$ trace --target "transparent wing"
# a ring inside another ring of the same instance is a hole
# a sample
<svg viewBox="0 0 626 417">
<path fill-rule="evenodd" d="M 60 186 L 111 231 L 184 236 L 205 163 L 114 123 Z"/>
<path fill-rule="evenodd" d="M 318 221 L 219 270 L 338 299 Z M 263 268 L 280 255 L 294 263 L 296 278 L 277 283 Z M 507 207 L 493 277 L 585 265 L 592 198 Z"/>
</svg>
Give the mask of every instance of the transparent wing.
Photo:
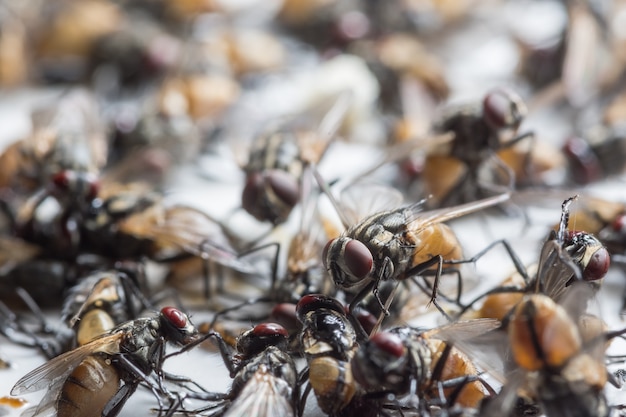
<svg viewBox="0 0 626 417">
<path fill-rule="evenodd" d="M 259 417 L 290 416 L 295 416 L 295 411 L 290 398 L 293 389 L 284 381 L 274 376 L 264 367 L 260 367 L 253 376 L 247 383 L 224 415 L 224 417 L 248 417 L 252 416 Z"/>
<path fill-rule="evenodd" d="M 398 208 L 402 205 L 404 197 L 401 192 L 390 186 L 363 181 L 352 184 L 341 192 L 340 199 L 341 208 L 351 225 L 358 223 L 370 215 L 383 211 L 393 210 Z"/>
<path fill-rule="evenodd" d="M 254 267 L 238 257 L 227 236 L 220 224 L 205 213 L 194 208 L 186 206 L 178 205 L 166 208 L 157 203 L 146 211 L 131 216 L 119 223 L 119 230 L 137 237 L 154 240 L 157 251 L 157 257 L 165 257 L 186 252 L 198 256 L 208 258 L 226 266 L 231 267 L 241 272 L 254 272 Z"/>
<path fill-rule="evenodd" d="M 457 349 L 466 355 L 476 366 L 489 374 L 492 378 L 500 383 L 504 383 L 505 379 L 504 374 L 504 357 L 508 348 L 505 332 L 494 332 L 500 325 L 500 321 L 495 319 L 475 319 L 450 323 L 428 331 L 424 334 L 428 337 L 445 341 L 451 344 Z"/>
<path fill-rule="evenodd" d="M 496 319 L 486 318 L 458 321 L 443 325 L 423 333 L 428 337 L 450 342 L 457 342 L 471 339 L 496 329 L 501 325 L 500 321 Z"/>
<path fill-rule="evenodd" d="M 341 92 L 335 97 L 331 98 L 334 102 L 330 108 L 323 117 L 315 134 L 311 135 L 302 135 L 299 141 L 299 144 L 303 161 L 314 164 L 319 162 L 334 139 L 346 115 L 353 100 L 353 93 L 349 89 Z"/>
<path fill-rule="evenodd" d="M 400 80 L 399 85 L 399 93 L 405 120 L 409 124 L 410 132 L 409 138 L 418 137 L 423 137 L 427 134 L 431 127 L 431 122 L 435 116 L 436 102 L 429 93 L 425 85 L 415 78 L 407 76 L 403 76 Z"/>
<path fill-rule="evenodd" d="M 413 212 L 413 216 L 410 220 L 410 228 L 415 230 L 427 227 L 435 224 L 444 222 L 497 205 L 510 199 L 510 193 L 504 193 L 499 195 L 468 203 L 459 205 L 452 207 L 426 211 L 423 211 L 423 202 L 419 202 L 409 207 Z"/>
<path fill-rule="evenodd" d="M 11 390 L 11 395 L 18 395 L 35 392 L 48 387 L 48 392 L 53 391 L 58 391 L 69 374 L 88 356 L 94 353 L 99 352 L 114 354 L 119 352 L 119 344 L 122 334 L 117 333 L 103 336 L 89 343 L 54 358 L 30 372 L 19 380 L 17 382 Z"/>
</svg>

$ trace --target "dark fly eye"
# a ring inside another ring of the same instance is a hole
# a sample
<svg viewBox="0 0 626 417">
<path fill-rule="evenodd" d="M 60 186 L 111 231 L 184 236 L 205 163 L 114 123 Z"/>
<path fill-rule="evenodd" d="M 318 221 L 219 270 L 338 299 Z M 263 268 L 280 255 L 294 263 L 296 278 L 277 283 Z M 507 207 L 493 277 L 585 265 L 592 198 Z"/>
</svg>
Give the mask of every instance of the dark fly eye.
<svg viewBox="0 0 626 417">
<path fill-rule="evenodd" d="M 622 213 L 622 215 L 617 216 L 614 220 L 611 225 L 611 227 L 614 231 L 618 233 L 622 233 L 626 234 L 626 215 Z"/>
<path fill-rule="evenodd" d="M 596 280 L 601 279 L 605 276 L 609 268 L 610 264 L 610 256 L 608 250 L 604 247 L 600 247 L 591 257 L 587 265 L 584 269 L 583 274 L 583 278 L 587 281 L 592 281 Z"/>
<path fill-rule="evenodd" d="M 516 128 L 520 125 L 522 120 L 526 113 L 526 109 L 521 99 L 513 92 L 501 89 L 497 89 L 487 94 L 483 101 L 483 112 L 485 120 L 489 125 L 495 129 Z"/>
<path fill-rule="evenodd" d="M 321 294 L 309 294 L 301 297 L 296 307 L 296 310 L 299 320 L 308 312 L 324 308 L 344 313 L 344 306 L 334 298 Z"/>
<path fill-rule="evenodd" d="M 577 137 L 569 137 L 566 141 L 562 148 L 563 152 L 567 159 L 570 167 L 570 175 L 575 182 L 581 184 L 585 184 L 599 180 L 602 176 L 602 168 L 598 159 L 588 142 L 581 138 Z"/>
<path fill-rule="evenodd" d="M 294 330 L 299 328 L 300 326 L 296 313 L 296 305 L 291 303 L 278 303 L 272 310 L 270 314 L 269 319 L 275 322 L 280 324 L 287 329 Z"/>
<path fill-rule="evenodd" d="M 252 173 L 247 176 L 246 181 L 243 191 L 242 196 L 242 206 L 245 210 L 254 215 L 254 213 L 259 212 L 259 200 L 263 186 L 263 178 L 261 174 L 257 173 Z"/>
<path fill-rule="evenodd" d="M 367 334 L 371 334 L 376 326 L 378 321 L 378 317 L 371 313 L 365 310 L 361 309 L 357 309 L 354 313 L 358 322 L 363 328 Z M 346 306 L 346 315 L 350 314 L 348 306 Z"/>
<path fill-rule="evenodd" d="M 188 322 L 187 316 L 181 311 L 174 307 L 165 307 L 161 309 L 161 314 L 175 327 L 180 329 L 185 328 Z"/>
<path fill-rule="evenodd" d="M 98 195 L 100 188 L 100 183 L 98 180 L 94 179 L 89 182 L 89 187 L 87 195 L 87 199 L 91 200 L 95 199 Z"/>
<path fill-rule="evenodd" d="M 263 323 L 258 325 L 253 328 L 253 335 L 260 337 L 264 337 L 281 336 L 288 337 L 288 332 L 284 327 L 279 324 L 275 323 Z"/>
<path fill-rule="evenodd" d="M 344 262 L 351 273 L 358 278 L 365 278 L 372 268 L 373 262 L 372 254 L 366 246 L 361 242 L 357 240 L 351 240 L 346 244 L 344 254 Z"/>
<path fill-rule="evenodd" d="M 288 331 L 282 326 L 275 323 L 262 323 L 243 333 L 237 338 L 236 347 L 239 352 L 247 356 L 254 355 L 261 352 L 269 346 L 278 346 L 285 343 L 288 337 Z"/>
<path fill-rule="evenodd" d="M 285 204 L 290 207 L 292 207 L 296 205 L 299 199 L 300 193 L 300 188 L 297 179 L 287 172 L 280 170 L 271 170 L 266 175 L 266 179 L 269 185 L 278 198 Z"/>
<path fill-rule="evenodd" d="M 65 190 L 69 189 L 71 180 L 71 172 L 66 170 L 57 173 L 52 177 L 52 181 L 55 186 L 61 189 Z"/>
<path fill-rule="evenodd" d="M 405 349 L 401 339 L 395 335 L 391 333 L 385 332 L 375 334 L 370 338 L 370 342 L 377 348 L 381 351 L 394 357 L 398 358 L 404 355 Z"/>
</svg>

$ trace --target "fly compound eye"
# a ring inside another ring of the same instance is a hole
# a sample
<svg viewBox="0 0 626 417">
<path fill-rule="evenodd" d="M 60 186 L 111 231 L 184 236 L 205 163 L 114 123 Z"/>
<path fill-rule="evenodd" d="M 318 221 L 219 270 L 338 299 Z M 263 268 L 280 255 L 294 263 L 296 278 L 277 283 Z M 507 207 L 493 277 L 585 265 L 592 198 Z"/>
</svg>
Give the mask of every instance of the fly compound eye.
<svg viewBox="0 0 626 417">
<path fill-rule="evenodd" d="M 246 183 L 243 190 L 242 197 L 242 205 L 245 210 L 254 215 L 259 211 L 259 200 L 263 186 L 263 178 L 261 174 L 257 173 L 252 173 L 247 176 Z"/>
<path fill-rule="evenodd" d="M 605 276 L 608 271 L 610 264 L 610 256 L 608 250 L 604 247 L 600 247 L 590 258 L 586 266 L 583 271 L 583 278 L 587 281 L 593 281 L 601 279 Z"/>
<path fill-rule="evenodd" d="M 281 202 L 291 208 L 297 204 L 300 194 L 300 189 L 298 181 L 293 175 L 281 170 L 270 170 L 266 175 L 266 180 L 271 189 Z"/>
<path fill-rule="evenodd" d="M 72 171 L 64 170 L 53 175 L 52 180 L 53 184 L 58 188 L 62 190 L 68 190 L 72 181 L 74 180 L 73 176 L 74 176 Z"/>
<path fill-rule="evenodd" d="M 351 274 L 360 280 L 366 277 L 372 269 L 373 261 L 372 255 L 369 249 L 361 242 L 357 240 L 350 240 L 345 247 L 343 261 Z"/>
<path fill-rule="evenodd" d="M 612 230 L 617 233 L 626 235 L 626 214 L 622 214 L 622 215 L 617 216 L 614 220 L 611 225 Z"/>
<path fill-rule="evenodd" d="M 278 303 L 272 310 L 270 314 L 269 319 L 276 323 L 280 324 L 287 329 L 296 330 L 300 328 L 300 324 L 297 318 L 296 309 L 296 305 L 292 303 Z"/>
<path fill-rule="evenodd" d="M 395 358 L 399 358 L 403 356 L 405 352 L 405 347 L 401 339 L 392 333 L 383 332 L 381 333 L 377 333 L 369 339 L 372 344 L 378 351 Z"/>
<path fill-rule="evenodd" d="M 488 93 L 483 100 L 483 114 L 486 122 L 494 129 L 500 129 L 511 128 L 516 129 L 521 123 L 527 112 L 526 107 L 521 98 L 511 91 L 503 89 L 497 89 Z"/>
<path fill-rule="evenodd" d="M 96 199 L 100 190 L 100 181 L 94 177 L 89 179 L 88 186 L 87 196 L 88 200 L 91 200 Z"/>
<path fill-rule="evenodd" d="M 279 324 L 275 323 L 263 323 L 258 325 L 253 328 L 253 334 L 258 337 L 288 337 L 288 332 L 284 327 Z"/>
<path fill-rule="evenodd" d="M 187 326 L 188 322 L 187 316 L 182 312 L 174 307 L 165 307 L 161 309 L 161 313 L 166 319 L 170 323 L 175 327 L 179 329 L 183 329 Z"/>
<path fill-rule="evenodd" d="M 340 302 L 333 298 L 322 294 L 309 294 L 301 297 L 296 307 L 296 311 L 299 319 L 301 322 L 303 318 L 308 312 L 321 309 L 329 309 L 344 314 L 344 306 Z"/>
<path fill-rule="evenodd" d="M 243 333 L 237 338 L 236 347 L 237 351 L 247 356 L 258 354 L 270 346 L 277 346 L 286 343 L 288 336 L 287 330 L 282 326 L 276 323 L 262 323 Z"/>
</svg>

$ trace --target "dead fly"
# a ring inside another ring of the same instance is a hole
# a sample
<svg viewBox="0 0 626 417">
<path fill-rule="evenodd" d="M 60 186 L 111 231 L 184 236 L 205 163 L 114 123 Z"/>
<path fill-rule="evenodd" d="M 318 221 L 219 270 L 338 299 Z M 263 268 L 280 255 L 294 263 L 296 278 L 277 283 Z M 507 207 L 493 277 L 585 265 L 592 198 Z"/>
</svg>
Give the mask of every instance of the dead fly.
<svg viewBox="0 0 626 417">
<path fill-rule="evenodd" d="M 433 297 L 436 292 L 437 282 L 445 263 L 449 261 L 463 259 L 462 250 L 454 232 L 443 222 L 496 205 L 509 199 L 508 193 L 497 196 L 445 209 L 424 211 L 424 201 L 410 205 L 377 212 L 355 222 L 339 237 L 331 240 L 326 245 L 323 252 L 324 264 L 335 283 L 341 289 L 356 294 L 350 305 L 351 310 L 368 294 L 373 291 L 382 308 L 382 303 L 377 295 L 380 284 L 386 281 L 403 281 L 410 278 L 420 287 L 420 283 L 414 278 L 435 268 L 436 281 L 433 287 Z M 361 208 L 369 202 L 360 200 Z"/>
<path fill-rule="evenodd" d="M 622 263 L 626 262 L 624 258 L 626 255 L 626 204 L 593 197 L 585 197 L 581 202 L 579 208 L 573 211 L 571 215 L 575 220 L 577 229 L 584 230 L 597 236 L 602 243 L 607 248 L 611 255 L 611 260 Z"/>
<path fill-rule="evenodd" d="M 582 135 L 568 138 L 563 146 L 563 152 L 567 159 L 568 167 L 568 180 L 576 184 L 587 184 L 601 180 L 605 178 L 618 175 L 624 172 L 626 156 L 626 131 L 623 127 L 623 121 L 614 125 L 599 125 L 592 128 Z"/>
<path fill-rule="evenodd" d="M 521 391 L 532 401 L 536 401 L 547 417 L 574 416 L 578 417 L 609 416 L 609 407 L 603 390 L 609 377 L 604 360 L 606 341 L 624 332 L 606 332 L 585 342 L 577 324 L 581 312 L 579 300 L 574 299 L 571 292 L 562 306 L 544 294 L 525 295 L 513 312 L 508 327 L 508 341 L 517 370 L 511 373 L 501 393 L 485 410 L 485 415 L 508 415 Z M 577 311 L 569 312 L 569 306 Z"/>
<path fill-rule="evenodd" d="M 620 4 L 605 7 L 597 3 L 588 1 L 571 3 L 562 1 L 562 6 L 566 9 L 567 17 L 566 25 L 561 25 L 551 32 L 551 39 L 538 39 L 536 31 L 528 30 L 517 37 L 518 44 L 521 48 L 520 72 L 536 90 L 531 108 L 535 108 L 566 99 L 573 108 L 580 108 L 590 102 L 594 97 L 615 87 L 619 80 L 623 65 L 619 58 L 617 35 L 611 27 L 611 18 L 620 12 Z"/>
<path fill-rule="evenodd" d="M 433 151 L 426 157 L 423 168 L 424 194 L 434 196 L 432 203 L 439 207 L 445 207 L 476 200 L 511 190 L 515 181 L 513 170 L 498 157 L 499 151 L 509 148 L 521 141 L 532 137 L 532 132 L 518 134 L 519 128 L 527 112 L 525 104 L 519 96 L 511 91 L 502 89 L 496 89 L 486 94 L 482 102 L 448 110 L 433 127 L 436 133 L 454 133 L 454 140 L 448 145 L 442 145 L 441 149 Z"/>
<path fill-rule="evenodd" d="M 358 348 L 350 366 L 354 377 L 368 394 L 381 393 L 390 393 L 400 398 L 406 397 L 416 404 L 425 401 L 427 405 L 431 401 L 438 400 L 438 393 L 443 390 L 445 400 L 448 407 L 458 405 L 469 408 L 477 407 L 491 389 L 480 377 L 478 372 L 470 357 L 454 346 L 455 342 L 463 342 L 486 333 L 497 328 L 500 324 L 497 320 L 481 319 L 482 320 L 459 321 L 430 330 L 425 330 L 409 327 L 399 327 L 374 334 Z"/>
<path fill-rule="evenodd" d="M 95 178 L 107 161 L 108 144 L 106 136 L 96 108 L 94 98 L 84 90 L 74 89 L 63 95 L 54 102 L 35 110 L 32 115 L 33 131 L 25 138 L 9 146 L 1 155 L 0 186 L 11 189 L 20 195 L 28 195 L 32 192 L 50 187 L 45 195 L 55 194 L 54 185 L 68 186 L 71 184 L 58 184 L 61 178 L 55 180 L 55 176 L 63 172 L 72 171 L 76 174 Z M 87 194 L 92 191 L 87 187 L 81 194 Z M 82 190 L 75 189 L 77 194 Z M 72 198 L 79 198 L 78 194 Z"/>
<path fill-rule="evenodd" d="M 123 323 L 140 317 L 140 312 L 152 309 L 152 303 L 142 294 L 134 277 L 120 270 L 109 270 L 101 272 L 96 272 L 82 279 L 73 287 L 69 290 L 62 307 L 61 320 L 68 330 L 72 330 L 72 340 L 69 349 L 86 344 Z"/>
<path fill-rule="evenodd" d="M 316 130 L 309 130 L 298 128 L 297 121 L 291 122 L 297 126 L 286 126 L 276 131 L 259 136 L 252 142 L 248 160 L 243 169 L 246 175 L 245 185 L 242 196 L 242 207 L 259 221 L 268 221 L 275 225 L 283 223 L 300 200 L 302 176 L 306 168 L 318 163 L 326 151 L 338 130 L 351 102 L 351 93 L 342 93 L 320 122 Z"/>
<path fill-rule="evenodd" d="M 334 289 L 329 277 L 325 272 L 322 264 L 321 255 L 322 249 L 327 237 L 319 218 L 317 208 L 318 199 L 312 188 L 312 173 L 308 171 L 302 179 L 303 196 L 301 204 L 299 228 L 293 236 L 288 247 L 285 270 L 262 296 L 251 298 L 239 304 L 223 309 L 215 314 L 209 328 L 218 331 L 223 337 L 227 333 L 233 333 L 228 330 L 229 326 L 224 326 L 219 322 L 224 319 L 232 318 L 247 326 L 250 320 L 257 321 L 275 321 L 287 328 L 292 335 L 295 330 L 300 328 L 295 315 L 295 305 L 305 294 L 320 293 L 331 295 Z M 272 310 L 259 308 L 261 304 L 269 304 Z M 254 307 L 254 311 L 248 311 L 250 306 Z M 246 310 L 236 314 L 232 314 L 240 310 Z"/>
<path fill-rule="evenodd" d="M 186 315 L 173 307 L 164 307 L 156 317 L 135 319 L 117 326 L 103 335 L 87 343 L 49 361 L 20 379 L 11 390 L 12 395 L 26 394 L 46 389 L 46 393 L 39 405 L 26 411 L 27 416 L 87 416 L 100 415 L 109 417 L 117 415 L 128 399 L 142 382 L 148 384 L 159 399 L 164 393 L 159 384 L 150 383 L 149 377 L 152 372 L 162 375 L 161 365 L 164 358 L 166 341 L 185 346 L 198 338 L 199 334 Z"/>
<path fill-rule="evenodd" d="M 563 201 L 562 212 L 558 230 L 552 232 L 542 247 L 538 263 L 527 270 L 510 250 L 517 272 L 502 283 L 502 285 L 491 290 L 468 303 L 461 313 L 463 313 L 479 300 L 484 298 L 484 302 L 480 309 L 471 316 L 482 317 L 490 317 L 504 320 L 511 310 L 523 297 L 525 293 L 541 293 L 550 297 L 557 301 L 567 294 L 569 287 L 576 282 L 585 282 L 592 288 L 597 289 L 608 270 L 610 263 L 609 253 L 599 240 L 591 234 L 581 231 L 576 231 L 568 229 L 570 216 L 569 207 L 576 196 Z"/>
<path fill-rule="evenodd" d="M 107 180 L 119 182 L 145 181 L 151 184 L 160 185 L 164 183 L 172 167 L 191 161 L 197 154 L 200 146 L 201 132 L 195 122 L 184 114 L 165 114 L 153 105 L 154 97 L 150 96 L 136 105 L 120 106 L 112 117 L 113 139 L 111 145 L 111 153 L 110 164 L 104 175 Z"/>
<path fill-rule="evenodd" d="M 230 348 L 217 333 L 211 332 L 202 338 L 216 337 L 222 358 L 231 375 L 234 379 L 229 392 L 225 394 L 202 392 L 179 393 L 179 402 L 166 415 L 172 415 L 180 410 L 186 415 L 220 415 L 233 417 L 256 416 L 262 417 L 285 416 L 296 416 L 299 393 L 297 371 L 291 355 L 287 351 L 287 331 L 280 325 L 273 323 L 262 323 L 243 333 L 237 338 L 236 345 L 237 352 L 233 355 Z M 213 404 L 194 410 L 183 409 L 185 399 L 194 399 Z"/>
<path fill-rule="evenodd" d="M 118 184 L 108 184 L 93 201 L 91 209 L 82 226 L 83 250 L 114 259 L 140 259 L 145 257 L 158 262 L 169 262 L 196 257 L 208 265 L 209 261 L 243 273 L 253 274 L 257 269 L 245 261 L 232 245 L 228 236 L 220 224 L 205 213 L 197 209 L 181 205 L 166 205 L 159 193 L 149 191 L 145 185 L 135 184 L 126 185 Z M 207 283 L 206 292 L 210 288 Z"/>
<path fill-rule="evenodd" d="M 360 395 L 358 385 L 353 377 L 350 363 L 358 347 L 357 337 L 363 337 L 351 322 L 351 315 L 346 313 L 344 306 L 336 300 L 327 296 L 318 294 L 305 296 L 298 302 L 297 309 L 298 318 L 303 326 L 300 336 L 300 344 L 302 352 L 307 361 L 308 367 L 304 374 L 308 379 L 309 386 L 303 394 L 302 405 L 303 408 L 308 394 L 312 388 L 317 400 L 318 406 L 327 414 L 332 416 L 341 415 L 342 410 L 348 407 L 354 397 Z"/>
</svg>

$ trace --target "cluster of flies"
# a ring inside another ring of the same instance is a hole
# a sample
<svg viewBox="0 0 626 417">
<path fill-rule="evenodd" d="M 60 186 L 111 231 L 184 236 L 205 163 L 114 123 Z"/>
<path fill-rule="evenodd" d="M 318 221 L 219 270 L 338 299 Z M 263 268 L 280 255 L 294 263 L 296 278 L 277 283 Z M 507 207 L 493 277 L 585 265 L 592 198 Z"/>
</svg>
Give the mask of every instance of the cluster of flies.
<svg viewBox="0 0 626 417">
<path fill-rule="evenodd" d="M 599 127 L 570 139 L 548 159 L 534 151 L 541 132 L 520 131 L 528 109 L 520 96 L 504 87 L 488 91 L 480 102 L 449 109 L 431 118 L 432 108 L 450 93 L 439 62 L 422 45 L 421 36 L 452 36 L 454 24 L 472 15 L 469 9 L 437 1 L 426 11 L 405 1 L 284 1 L 277 6 L 257 5 L 274 30 L 250 29 L 236 20 L 241 11 L 216 2 L 155 0 L 33 2 L 0 3 L 0 84 L 64 83 L 68 88 L 54 103 L 33 112 L 33 133 L 7 147 L 0 157 L 1 266 L 0 271 L 0 330 L 3 342 L 20 344 L 44 355 L 49 360 L 17 381 L 1 406 L 20 406 L 24 395 L 45 390 L 42 400 L 21 412 L 23 416 L 114 417 L 139 388 L 151 393 L 158 416 L 291 416 L 320 413 L 332 416 L 491 416 L 606 417 L 623 408 L 606 400 L 605 385 L 622 383 L 609 369 L 608 344 L 626 330 L 609 328 L 587 310 L 611 264 L 623 264 L 626 253 L 626 208 L 623 203 L 580 197 L 579 211 L 569 212 L 575 196 L 563 200 L 560 220 L 542 244 L 536 265 L 524 266 L 506 240 L 497 241 L 469 259 L 448 221 L 477 212 L 511 215 L 512 201 L 523 187 L 549 187 L 542 174 L 555 169 L 564 172 L 560 186 L 591 183 L 623 171 L 626 152 L 624 98 L 604 93 L 619 84 L 619 77 L 602 76 L 593 86 L 606 110 Z M 317 168 L 327 151 L 346 129 L 355 93 L 340 89 L 326 101 L 253 136 L 243 166 L 241 206 L 251 217 L 276 229 L 295 216 L 301 217 L 284 259 L 271 233 L 263 241 L 246 242 L 201 209 L 166 202 L 167 174 L 175 164 L 187 164 L 210 141 L 230 142 L 227 113 L 247 88 L 256 89 L 266 73 L 277 72 L 306 45 L 322 60 L 350 53 L 363 60 L 380 85 L 377 111 L 386 129 L 381 159 L 352 180 L 325 178 Z M 571 106 L 582 100 L 571 75 L 582 62 L 573 60 L 578 31 L 585 23 L 602 27 L 604 16 L 594 2 L 572 2 L 565 5 L 569 19 L 556 45 L 542 51 L 525 44 L 521 74 L 537 91 L 537 106 Z M 227 392 L 207 391 L 200 382 L 164 370 L 168 359 L 214 343 L 234 381 Z M 517 272 L 470 301 L 464 298 L 462 264 L 473 263 L 498 244 L 506 249 Z M 205 309 L 214 313 L 212 321 L 194 326 L 176 289 L 180 279 L 202 281 Z M 445 324 L 427 329 L 406 325 L 408 302 L 421 295 Z M 259 296 L 231 293 L 219 279 L 227 269 L 234 279 L 258 287 Z M 166 284 L 155 290 L 148 265 L 156 262 L 170 271 Z M 248 253 L 270 254 L 271 272 L 258 277 L 258 259 Z M 343 231 L 317 205 L 321 199 L 330 200 Z M 61 324 L 51 326 L 40 308 L 60 308 Z M 397 167 L 383 185 L 369 181 L 391 166 Z M 223 308 L 209 307 L 222 298 L 236 301 Z M 227 326 L 235 321 L 245 330 L 234 336 Z M 610 32 L 601 39 L 611 45 Z M 215 295 L 212 279 L 220 281 Z"/>
</svg>

